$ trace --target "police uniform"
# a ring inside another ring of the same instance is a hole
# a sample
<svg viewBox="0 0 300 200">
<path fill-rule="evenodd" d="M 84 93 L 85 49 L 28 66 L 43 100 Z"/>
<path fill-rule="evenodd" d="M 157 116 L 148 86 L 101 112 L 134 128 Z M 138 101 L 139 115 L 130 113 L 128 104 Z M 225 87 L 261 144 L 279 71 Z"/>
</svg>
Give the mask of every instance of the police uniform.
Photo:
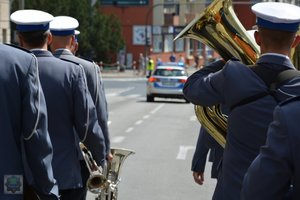
<svg viewBox="0 0 300 200">
<path fill-rule="evenodd" d="M 28 52 L 12 47 L 6 45 L 0 44 L 0 55 L 1 59 L 0 68 L 0 111 L 0 145 L 1 149 L 0 154 L 0 199 L 11 200 L 19 200 L 23 199 L 24 187 L 25 184 L 33 185 L 38 194 L 44 199 L 58 199 L 58 189 L 53 175 L 51 163 L 52 159 L 52 146 L 47 129 L 47 114 L 44 96 L 39 82 L 38 73 L 38 65 L 35 56 Z"/>
<path fill-rule="evenodd" d="M 228 116 L 228 123 L 226 145 L 223 156 L 221 173 L 215 190 L 213 199 L 236 200 L 240 199 L 240 193 L 244 175 L 251 163 L 258 154 L 260 146 L 265 144 L 267 129 L 269 124 L 272 120 L 272 114 L 277 102 L 300 93 L 300 78 L 295 78 L 290 80 L 278 89 L 275 95 L 276 101 L 272 95 L 267 95 L 248 103 L 235 107 L 243 100 L 262 93 L 269 93 L 269 88 L 261 78 L 252 70 L 237 60 L 232 59 L 225 64 L 224 67 L 211 65 L 206 67 L 190 76 L 187 81 L 183 90 L 185 97 L 194 104 L 205 106 L 209 106 L 217 104 L 224 104 L 232 109 Z M 300 17 L 299 15 L 300 11 L 299 7 L 287 4 L 278 3 L 280 9 L 270 17 L 271 13 L 260 11 L 258 13 L 256 7 L 252 7 L 258 18 L 257 23 L 258 26 L 270 29 L 276 29 L 293 32 L 296 32 L 299 25 Z M 284 55 L 272 53 L 267 53 L 260 56 L 257 62 L 258 65 L 262 65 L 272 71 L 291 69 L 296 70 L 288 57 Z M 276 4 L 268 2 L 265 9 L 278 8 Z M 287 6 L 287 12 L 284 6 Z M 292 15 L 289 20 L 289 14 Z"/>
<path fill-rule="evenodd" d="M 108 116 L 107 103 L 105 95 L 104 87 L 103 83 L 101 79 L 101 73 L 99 68 L 93 61 L 77 57 L 72 53 L 70 49 L 66 48 L 60 48 L 56 49 L 53 49 L 53 56 L 78 63 L 83 66 L 87 80 L 88 89 L 92 97 L 94 103 L 96 107 L 97 113 L 98 121 L 103 133 L 105 140 L 106 154 L 110 154 L 110 142 L 108 126 Z M 77 35 L 81 32 L 75 30 L 79 24 L 77 20 L 71 17 L 65 16 L 54 17 L 54 20 L 50 22 L 50 30 L 53 36 L 56 36 L 52 39 L 55 40 L 56 37 L 63 36 L 70 36 Z"/>
<path fill-rule="evenodd" d="M 82 182 L 80 162 L 79 161 L 78 143 L 77 136 L 88 147 L 98 165 L 101 165 L 105 157 L 105 147 L 103 135 L 100 126 L 98 125 L 96 111 L 86 85 L 84 71 L 81 66 L 70 62 L 63 61 L 53 56 L 50 52 L 45 49 L 38 49 L 30 49 L 38 59 L 40 80 L 45 96 L 48 114 L 48 127 L 50 136 L 53 146 L 54 154 L 52 163 L 53 165 L 54 176 L 57 180 L 60 193 L 62 199 L 80 199 L 81 189 L 87 184 Z M 34 10 L 22 10 L 14 12 L 11 16 L 11 20 L 16 23 L 20 34 L 29 30 L 34 31 L 49 31 L 49 23 L 54 17 L 47 17 L 48 13 Z M 46 23 L 40 24 L 39 20 L 47 18 Z"/>
<path fill-rule="evenodd" d="M 191 171 L 196 172 L 204 173 L 207 157 L 208 152 L 210 151 L 209 156 L 209 161 L 212 162 L 211 177 L 212 178 L 218 178 L 218 166 L 221 160 L 223 152 L 223 148 L 213 139 L 203 127 L 201 127 L 200 130 L 197 142 L 196 147 L 192 161 L 192 166 Z"/>
<path fill-rule="evenodd" d="M 261 147 L 260 152 L 249 168 L 246 174 L 243 182 L 242 197 L 243 200 L 267 200 L 265 199 L 280 200 L 286 198 L 286 194 L 290 192 L 290 185 L 293 184 L 293 188 L 291 194 L 290 199 L 300 199 L 300 188 L 299 184 L 300 178 L 299 170 L 300 170 L 299 152 L 298 148 L 300 143 L 299 125 L 300 111 L 299 113 L 300 103 L 300 97 L 294 97 L 282 103 L 274 109 L 274 121 L 270 124 L 267 135 L 267 140 L 265 145 Z"/>
</svg>

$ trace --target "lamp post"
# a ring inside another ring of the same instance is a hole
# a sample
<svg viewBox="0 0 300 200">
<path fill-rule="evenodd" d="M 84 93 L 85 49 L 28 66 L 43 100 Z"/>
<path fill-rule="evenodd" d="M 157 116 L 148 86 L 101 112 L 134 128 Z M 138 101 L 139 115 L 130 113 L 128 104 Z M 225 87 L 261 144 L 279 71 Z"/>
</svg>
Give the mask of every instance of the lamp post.
<svg viewBox="0 0 300 200">
<path fill-rule="evenodd" d="M 148 52 L 148 48 L 151 44 L 151 40 L 150 42 L 151 37 L 148 38 L 148 26 L 149 16 L 151 12 L 152 12 L 154 8 L 159 6 L 166 5 L 163 3 L 158 3 L 160 4 L 155 4 L 150 7 L 147 12 L 145 22 L 145 60 L 144 58 L 145 66 L 146 70 L 147 68 L 147 64 Z M 151 24 L 150 33 L 151 35 L 152 33 L 152 26 Z"/>
</svg>

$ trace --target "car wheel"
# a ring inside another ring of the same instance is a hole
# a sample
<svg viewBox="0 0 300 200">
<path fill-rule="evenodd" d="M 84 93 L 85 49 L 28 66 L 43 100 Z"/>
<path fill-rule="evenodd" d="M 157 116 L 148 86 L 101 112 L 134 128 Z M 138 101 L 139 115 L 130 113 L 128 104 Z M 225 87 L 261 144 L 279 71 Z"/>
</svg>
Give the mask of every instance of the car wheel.
<svg viewBox="0 0 300 200">
<path fill-rule="evenodd" d="M 154 97 L 149 95 L 147 95 L 147 102 L 153 102 L 154 101 Z"/>
</svg>

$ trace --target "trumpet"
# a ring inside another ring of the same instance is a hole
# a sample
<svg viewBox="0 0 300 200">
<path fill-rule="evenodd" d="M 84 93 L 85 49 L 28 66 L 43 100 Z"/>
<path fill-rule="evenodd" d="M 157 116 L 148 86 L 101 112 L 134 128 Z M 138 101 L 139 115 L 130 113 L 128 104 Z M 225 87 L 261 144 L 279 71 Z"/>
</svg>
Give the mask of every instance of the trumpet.
<svg viewBox="0 0 300 200">
<path fill-rule="evenodd" d="M 98 194 L 104 189 L 108 187 L 110 183 L 109 182 L 105 176 L 103 175 L 101 167 L 98 167 L 98 166 L 91 153 L 83 143 L 79 143 L 80 148 L 84 158 L 86 164 L 89 171 L 90 175 L 88 179 L 86 184 L 87 188 L 91 193 Z"/>
</svg>

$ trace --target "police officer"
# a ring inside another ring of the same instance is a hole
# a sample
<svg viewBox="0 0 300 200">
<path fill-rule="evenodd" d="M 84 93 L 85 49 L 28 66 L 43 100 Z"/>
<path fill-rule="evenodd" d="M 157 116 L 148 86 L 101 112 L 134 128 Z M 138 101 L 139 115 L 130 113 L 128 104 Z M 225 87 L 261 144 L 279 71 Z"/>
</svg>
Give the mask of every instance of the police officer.
<svg viewBox="0 0 300 200">
<path fill-rule="evenodd" d="M 275 108 L 273 121 L 270 125 L 268 131 L 266 145 L 262 146 L 259 154 L 249 168 L 244 178 L 243 184 L 242 195 L 242 200 L 264 200 L 268 199 L 277 200 L 288 198 L 293 199 L 300 199 L 300 190 L 299 185 L 300 177 L 299 173 L 300 167 L 300 163 L 298 158 L 299 152 L 298 147 L 300 143 L 299 126 L 300 111 L 299 113 L 300 101 L 300 97 L 295 97 L 285 101 Z M 292 192 L 290 187 L 293 183 Z M 286 197 L 288 193 L 290 196 Z"/>
<path fill-rule="evenodd" d="M 1 60 L 0 67 L 0 111 L 0 149 L 0 158 L 1 162 L 0 169 L 0 199 L 11 200 L 21 200 L 25 198 L 23 194 L 27 192 L 27 188 L 32 187 L 41 199 L 58 199 L 58 190 L 56 182 L 53 176 L 51 161 L 52 161 L 52 147 L 47 128 L 47 113 L 44 96 L 40 84 L 38 74 L 38 65 L 35 56 L 29 52 L 6 45 L 0 43 L 0 56 Z"/>
<path fill-rule="evenodd" d="M 53 36 L 52 43 L 51 41 L 50 47 L 53 52 L 53 55 L 56 57 L 68 60 L 81 64 L 83 67 L 86 75 L 88 88 L 93 100 L 97 110 L 98 121 L 104 135 L 107 155 L 108 159 L 111 160 L 112 156 L 110 152 L 110 143 L 108 125 L 108 116 L 107 103 L 105 95 L 104 86 L 101 77 L 99 66 L 92 61 L 81 58 L 76 57 L 72 52 L 76 46 L 76 39 L 75 30 L 79 24 L 75 18 L 67 16 L 59 16 L 54 18 L 54 20 L 50 22 L 50 30 Z"/>
<path fill-rule="evenodd" d="M 79 161 L 79 156 L 81 152 L 78 152 L 79 147 L 78 139 L 88 147 L 98 165 L 102 164 L 105 157 L 105 146 L 102 132 L 97 120 L 96 110 L 86 85 L 84 71 L 80 65 L 65 61 L 56 58 L 47 50 L 47 46 L 51 43 L 52 36 L 49 30 L 49 23 L 54 17 L 46 12 L 35 10 L 20 10 L 11 14 L 11 20 L 17 24 L 18 34 L 21 46 L 32 51 L 36 55 L 39 66 L 39 72 L 41 83 L 45 96 L 48 114 L 48 125 L 50 137 L 53 145 L 54 156 L 52 160 L 54 176 L 57 180 L 61 199 L 84 199 L 85 184 L 82 180 L 81 173 L 81 164 Z"/>
<path fill-rule="evenodd" d="M 222 103 L 230 107 L 231 110 L 228 116 L 228 123 L 226 143 L 222 161 L 222 168 L 214 194 L 213 199 L 236 200 L 240 199 L 240 194 L 243 178 L 246 171 L 259 152 L 260 145 L 265 144 L 267 128 L 272 119 L 273 110 L 277 103 L 289 97 L 300 93 L 299 78 L 293 78 L 289 79 L 270 95 L 268 82 L 260 72 L 268 71 L 266 77 L 270 78 L 272 74 L 278 74 L 291 68 L 294 73 L 296 70 L 288 56 L 292 48 L 298 44 L 300 38 L 296 34 L 299 26 L 300 18 L 300 8 L 290 4 L 273 2 L 257 3 L 251 8 L 257 17 L 257 21 L 258 31 L 255 32 L 255 38 L 257 43 L 260 47 L 261 55 L 256 64 L 259 68 L 259 72 L 246 66 L 236 59 L 229 60 L 223 67 L 216 68 L 213 64 L 198 71 L 189 77 L 184 88 L 184 96 L 191 102 L 198 105 L 209 106 Z M 275 82 L 271 79 L 271 83 Z"/>
</svg>

